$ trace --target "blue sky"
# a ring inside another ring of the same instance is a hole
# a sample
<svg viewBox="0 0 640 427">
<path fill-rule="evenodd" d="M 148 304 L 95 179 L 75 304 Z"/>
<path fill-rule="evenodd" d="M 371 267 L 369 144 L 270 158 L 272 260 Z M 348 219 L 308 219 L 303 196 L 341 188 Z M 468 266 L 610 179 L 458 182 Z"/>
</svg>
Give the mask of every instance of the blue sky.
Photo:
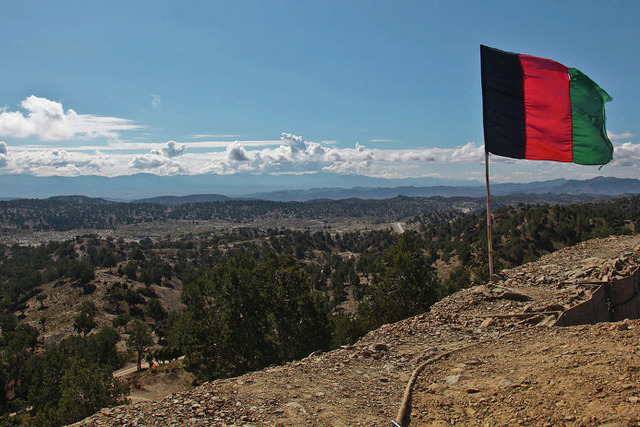
<svg viewBox="0 0 640 427">
<path fill-rule="evenodd" d="M 199 174 L 297 174 L 328 172 L 390 178 L 484 179 L 479 44 L 550 58 L 582 70 L 612 95 L 615 100 L 607 105 L 607 126 L 616 149 L 614 163 L 603 168 L 492 158 L 492 179 L 504 183 L 560 178 L 587 178 L 600 175 L 639 178 L 640 146 L 638 136 L 640 41 L 640 3 L 636 1 L 343 1 L 291 1 L 155 1 L 61 2 L 27 1 L 3 4 L 0 26 L 0 174 L 62 175 Z"/>
</svg>

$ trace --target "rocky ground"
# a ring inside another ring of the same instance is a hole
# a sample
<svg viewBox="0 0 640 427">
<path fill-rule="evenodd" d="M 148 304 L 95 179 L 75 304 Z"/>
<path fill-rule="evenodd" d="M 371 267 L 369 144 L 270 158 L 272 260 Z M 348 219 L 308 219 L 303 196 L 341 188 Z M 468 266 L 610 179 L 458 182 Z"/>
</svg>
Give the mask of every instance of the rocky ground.
<svg viewBox="0 0 640 427">
<path fill-rule="evenodd" d="M 640 353 L 638 347 L 640 336 L 640 321 L 627 321 L 610 324 L 561 328 L 529 328 L 503 337 L 496 342 L 485 342 L 452 354 L 448 357 L 428 366 L 421 374 L 413 392 L 411 426 L 487 425 L 492 426 L 509 426 L 614 425 L 619 426 L 636 425 L 640 417 Z"/>
<path fill-rule="evenodd" d="M 558 251 L 535 262 L 502 273 L 494 282 L 461 291 L 435 304 L 430 312 L 373 330 L 354 345 L 236 378 L 214 381 L 189 391 L 173 394 L 160 400 L 107 409 L 75 425 L 82 426 L 128 425 L 133 426 L 203 425 L 222 426 L 368 426 L 388 425 L 396 418 L 408 382 L 417 366 L 425 366 L 416 378 L 409 413 L 411 425 L 610 425 L 640 425 L 640 358 L 639 352 L 640 323 L 633 321 L 565 328 L 549 327 L 561 311 L 589 298 L 594 282 L 627 275 L 640 264 L 640 235 L 594 240 Z"/>
</svg>

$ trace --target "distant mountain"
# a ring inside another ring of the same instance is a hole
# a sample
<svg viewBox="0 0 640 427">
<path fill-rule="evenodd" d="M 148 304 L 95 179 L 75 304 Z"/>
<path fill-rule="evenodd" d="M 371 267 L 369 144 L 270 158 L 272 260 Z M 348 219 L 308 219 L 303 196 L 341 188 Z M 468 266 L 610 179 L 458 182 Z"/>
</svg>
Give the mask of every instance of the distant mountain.
<svg viewBox="0 0 640 427">
<path fill-rule="evenodd" d="M 255 175 L 239 174 L 233 175 L 161 176 L 142 174 L 109 178 L 97 176 L 65 177 L 36 177 L 28 175 L 0 175 L 0 199 L 27 198 L 44 198 L 60 195 L 81 195 L 119 201 L 143 200 L 150 203 L 172 205 L 202 201 L 224 200 L 224 197 L 235 198 L 249 198 L 276 201 L 304 201 L 316 199 L 328 199 L 337 200 L 350 198 L 373 199 L 386 199 L 398 196 L 421 197 L 443 196 L 448 197 L 483 197 L 486 191 L 485 185 L 477 182 L 447 181 L 428 179 L 387 179 L 325 173 L 304 175 Z M 615 196 L 625 194 L 640 194 L 640 180 L 605 177 L 599 177 L 587 180 L 569 180 L 561 179 L 528 183 L 496 183 L 491 185 L 492 195 L 529 194 L 559 194 Z M 325 187 L 318 188 L 319 183 Z"/>
<path fill-rule="evenodd" d="M 471 186 L 429 186 L 421 187 L 409 186 L 374 188 L 355 187 L 350 189 L 340 188 L 318 188 L 307 190 L 291 190 L 263 193 L 256 193 L 249 195 L 253 198 L 276 201 L 303 201 L 315 199 L 331 199 L 335 200 L 348 198 L 377 199 L 385 199 L 399 196 L 416 197 L 430 197 L 434 196 L 453 197 L 484 197 L 486 193 L 486 187 L 482 185 L 475 185 Z M 511 184 L 511 183 L 491 184 L 491 194 L 497 196 L 532 194 L 556 194 L 606 196 L 612 197 L 627 194 L 640 194 L 640 180 L 605 177 L 599 177 L 587 180 L 567 180 L 561 179 L 539 182 Z"/>
<path fill-rule="evenodd" d="M 316 199 L 326 199 L 337 200 L 350 198 L 371 199 L 384 199 L 393 198 L 398 196 L 415 197 L 430 197 L 434 196 L 455 197 L 459 196 L 466 197 L 482 197 L 485 193 L 485 187 L 481 186 L 430 186 L 426 187 L 406 186 L 398 187 L 381 187 L 327 188 L 318 188 L 307 190 L 286 190 L 274 192 L 262 193 L 256 193 L 246 196 L 252 198 L 276 201 L 304 201 Z"/>
<path fill-rule="evenodd" d="M 317 173 L 302 175 L 270 175 L 266 174 L 202 175 L 159 176 L 151 174 L 138 174 L 127 176 L 107 177 L 97 176 L 61 177 L 38 177 L 30 175 L 0 175 L 0 199 L 25 198 L 45 198 L 53 196 L 78 194 L 120 201 L 128 201 L 161 196 L 185 196 L 195 194 L 222 194 L 232 197 L 245 197 L 252 193 L 259 192 L 263 193 L 287 190 L 309 189 L 317 187 L 320 182 L 323 186 L 336 188 L 369 187 L 377 188 L 386 187 L 440 185 L 469 185 L 467 181 L 447 181 L 429 178 L 419 179 L 389 179 L 352 175 L 342 175 L 330 173 Z"/>
<path fill-rule="evenodd" d="M 190 203 L 197 203 L 219 201 L 224 201 L 231 200 L 231 198 L 227 196 L 216 194 L 204 194 L 200 195 L 176 196 L 161 196 L 150 198 L 135 200 L 134 203 L 147 203 L 158 204 L 168 206 L 175 206 Z"/>
<path fill-rule="evenodd" d="M 604 177 L 599 177 L 584 181 L 572 180 L 567 180 L 558 190 L 568 194 L 585 194 L 608 195 L 636 194 L 640 193 L 640 181 L 635 179 L 627 179 Z"/>
</svg>

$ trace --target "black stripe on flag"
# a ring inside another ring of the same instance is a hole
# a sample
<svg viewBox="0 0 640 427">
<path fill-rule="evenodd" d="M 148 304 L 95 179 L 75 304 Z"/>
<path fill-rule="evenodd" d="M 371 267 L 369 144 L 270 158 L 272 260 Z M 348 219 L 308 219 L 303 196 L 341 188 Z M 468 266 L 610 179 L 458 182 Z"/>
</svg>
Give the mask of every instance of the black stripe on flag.
<svg viewBox="0 0 640 427">
<path fill-rule="evenodd" d="M 496 155 L 514 158 L 525 158 L 526 137 L 525 128 L 523 73 L 518 55 L 481 45 L 481 70 L 483 109 L 483 118 L 485 145 L 485 150 Z"/>
</svg>

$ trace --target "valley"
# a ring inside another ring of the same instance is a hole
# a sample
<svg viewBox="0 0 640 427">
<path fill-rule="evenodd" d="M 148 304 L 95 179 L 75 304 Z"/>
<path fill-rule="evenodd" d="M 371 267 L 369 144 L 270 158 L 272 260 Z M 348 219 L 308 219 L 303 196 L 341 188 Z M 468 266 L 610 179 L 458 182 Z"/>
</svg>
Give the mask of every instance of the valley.
<svg viewBox="0 0 640 427">
<path fill-rule="evenodd" d="M 168 393 L 201 393 L 192 387 L 246 375 L 250 378 L 276 366 L 304 367 L 299 360 L 330 360 L 338 354 L 336 375 L 354 382 L 343 390 L 344 398 L 358 390 L 357 379 L 371 377 L 373 391 L 396 390 L 420 360 L 496 335 L 487 327 L 475 338 L 466 334 L 484 324 L 483 302 L 503 286 L 529 293 L 547 307 L 572 302 L 557 299 L 565 291 L 546 293 L 537 284 L 555 283 L 554 273 L 531 270 L 531 261 L 563 253 L 583 241 L 615 235 L 631 254 L 633 246 L 625 235 L 633 236 L 638 228 L 639 196 L 564 205 L 562 197 L 553 203 L 523 204 L 533 196 L 504 197 L 493 214 L 497 239 L 494 244 L 500 279 L 510 283 L 487 285 L 486 234 L 481 199 L 456 198 L 320 201 L 305 203 L 222 201 L 170 206 L 116 203 L 86 198 L 67 198 L 3 202 L 0 286 L 2 372 L 4 376 L 4 420 L 15 425 L 35 421 L 60 425 L 88 416 L 102 407 L 161 398 Z M 413 347 L 414 340 L 404 335 L 372 338 L 403 319 L 424 319 L 426 347 Z M 86 374 L 86 367 L 94 371 L 94 401 L 70 410 L 71 397 L 82 384 L 77 377 Z M 113 379 L 109 373 L 125 367 L 146 366 L 150 360 L 160 367 Z M 385 396 L 361 395 L 368 402 L 388 402 L 380 414 L 387 418 L 397 398 L 385 392 Z M 323 403 L 319 412 L 334 413 L 324 397 L 336 394 L 320 388 L 310 395 Z M 526 326 L 500 315 L 493 320 L 492 327 Z M 603 240 L 590 256 L 615 257 L 602 251 L 618 240 Z M 530 273 L 516 284 L 507 278 L 526 267 Z M 431 318 L 444 306 L 445 312 L 460 312 L 459 317 Z M 297 404 L 291 404 L 275 415 L 302 413 Z M 253 420 L 277 420 L 242 412 L 247 425 Z M 268 381 L 261 393 L 276 392 L 276 385 Z M 621 274 L 633 257 L 629 256 L 615 271 Z M 278 402 L 285 404 L 296 399 L 285 393 Z M 589 275 L 599 274 L 599 264 L 587 271 Z M 500 311 L 514 312 L 516 306 L 503 306 Z M 571 261 L 582 265 L 585 254 Z M 289 420 L 282 425 L 307 425 Z M 559 265 L 556 257 L 544 266 Z M 528 291 L 521 288 L 536 278 Z M 325 381 L 342 384 L 338 377 Z M 373 360 L 392 363 L 370 365 Z M 428 329 L 439 324 L 445 329 Z M 338 404 L 350 408 L 346 400 Z"/>
</svg>

